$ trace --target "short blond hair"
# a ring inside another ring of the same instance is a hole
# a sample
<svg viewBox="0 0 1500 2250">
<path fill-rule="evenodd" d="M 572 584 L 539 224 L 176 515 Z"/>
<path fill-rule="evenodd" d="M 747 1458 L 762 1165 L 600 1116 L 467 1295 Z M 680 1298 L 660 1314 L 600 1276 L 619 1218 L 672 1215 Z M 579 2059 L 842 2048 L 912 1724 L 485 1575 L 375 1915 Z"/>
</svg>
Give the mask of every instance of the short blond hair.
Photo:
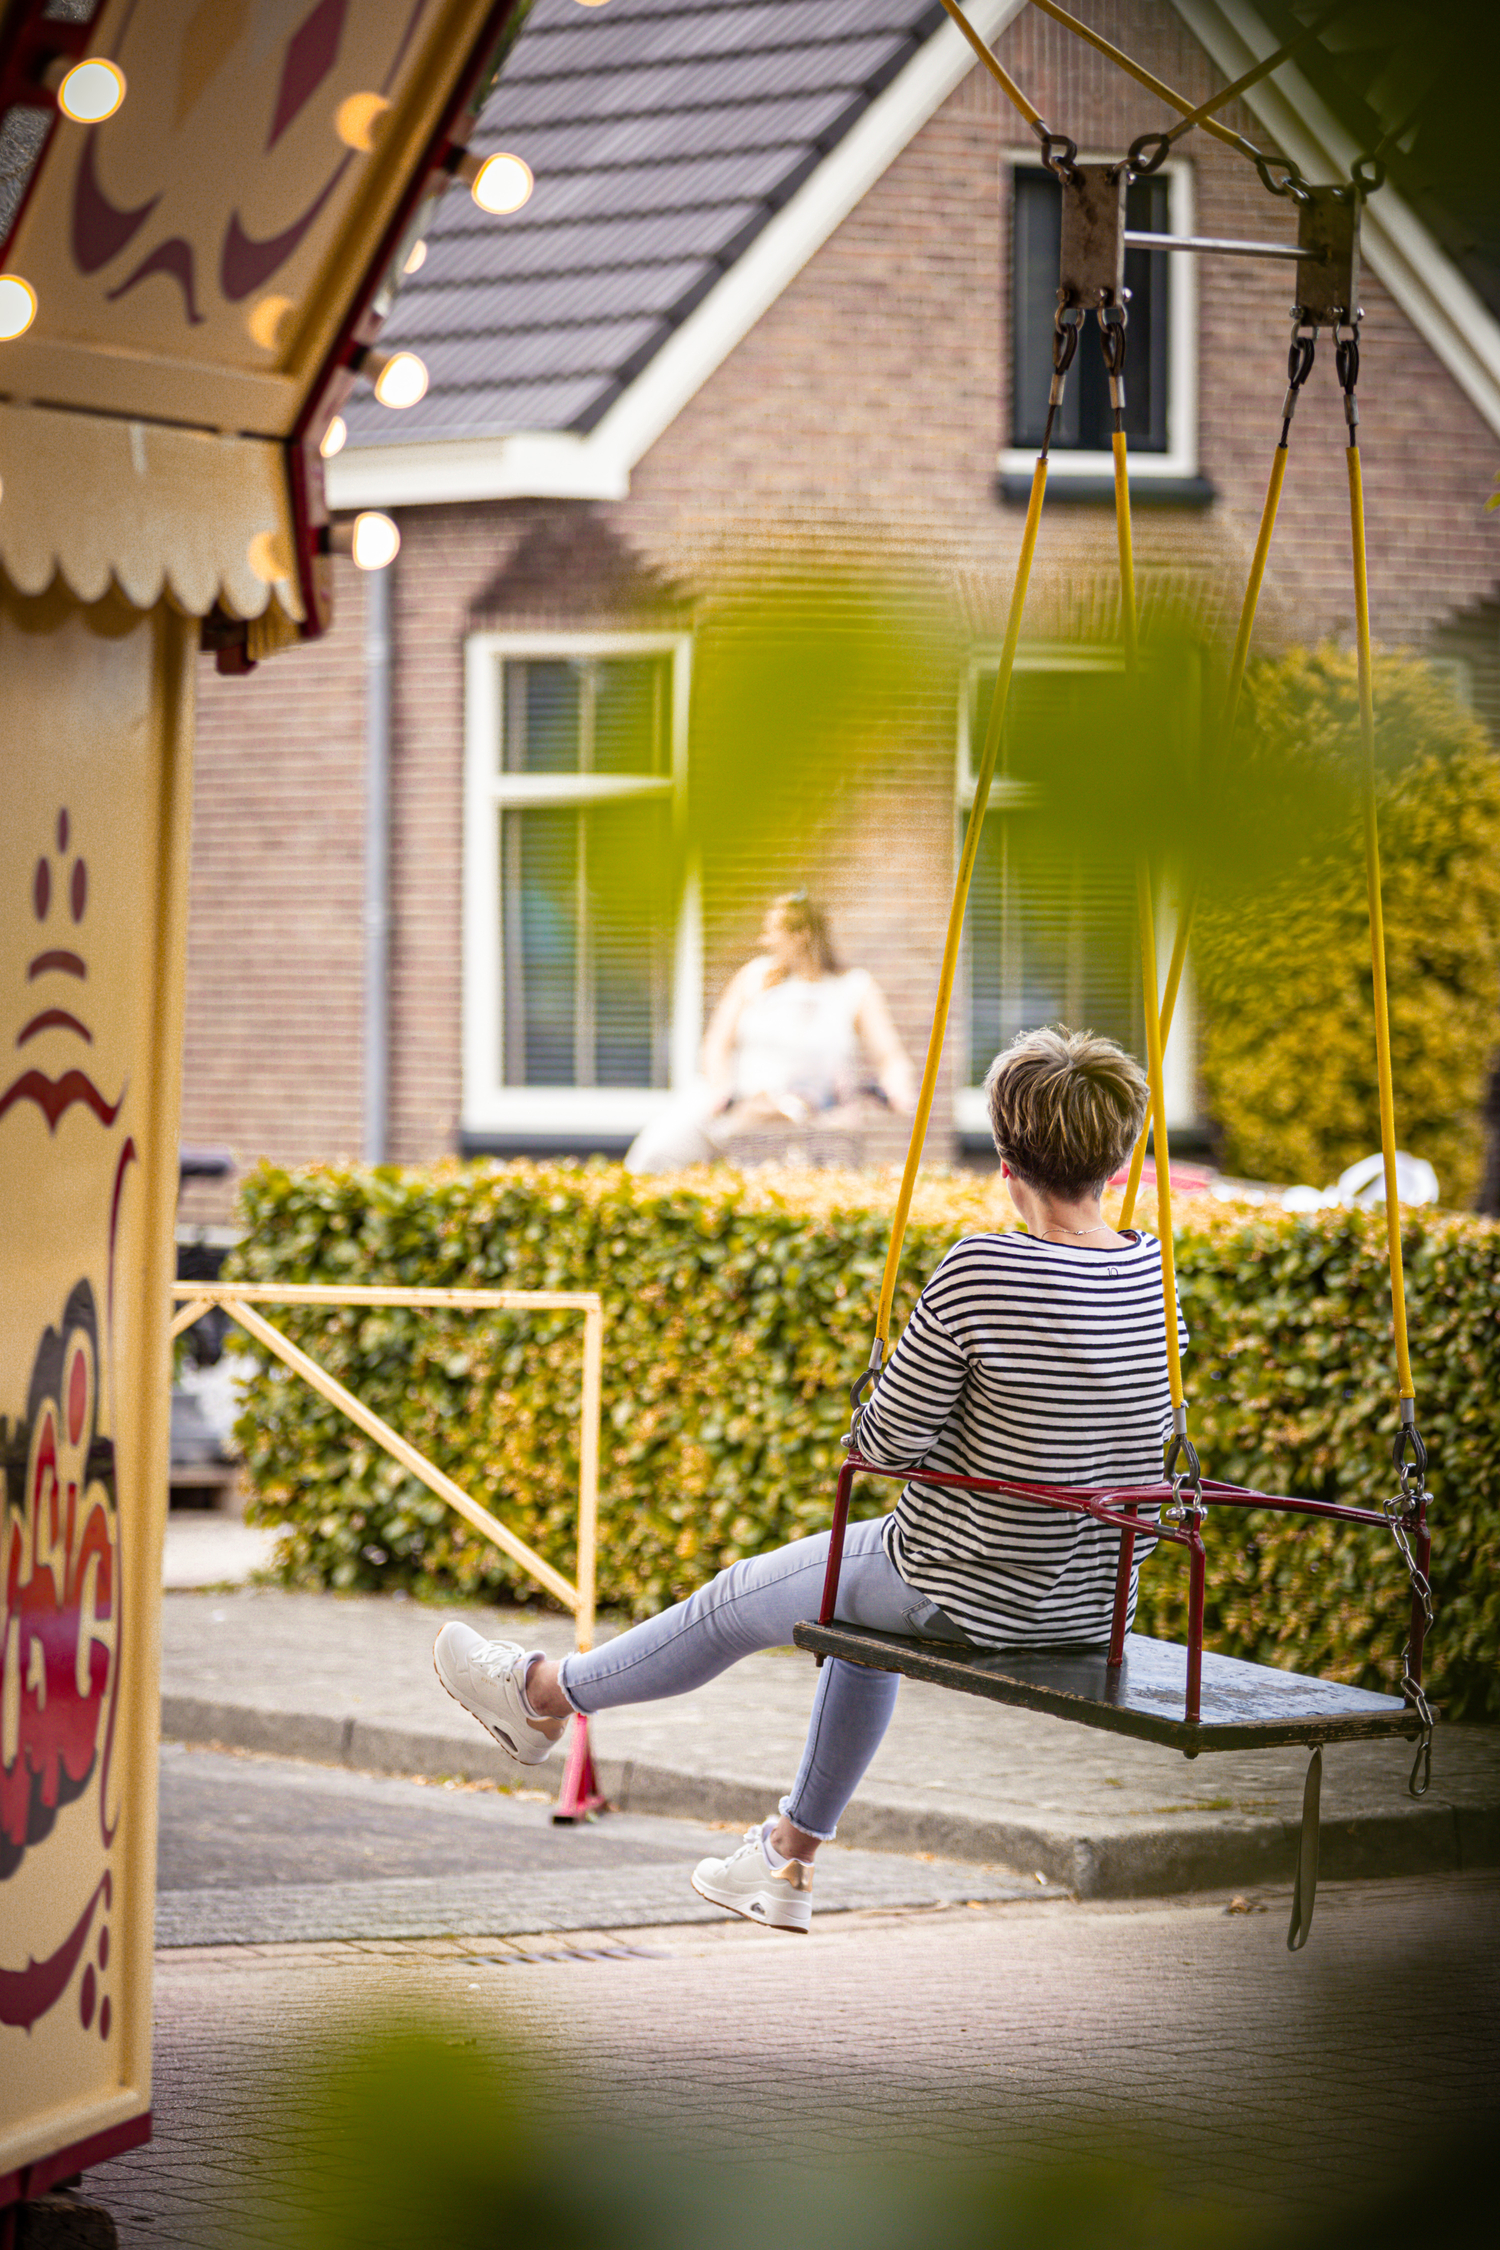
<svg viewBox="0 0 1500 2250">
<path fill-rule="evenodd" d="M 1023 1032 L 993 1061 L 984 1084 L 997 1153 L 1019 1178 L 1038 1191 L 1072 1199 L 1100 1191 L 1129 1154 L 1147 1115 L 1149 1085 L 1136 1059 L 1108 1038 L 1058 1025 Z"/>
</svg>

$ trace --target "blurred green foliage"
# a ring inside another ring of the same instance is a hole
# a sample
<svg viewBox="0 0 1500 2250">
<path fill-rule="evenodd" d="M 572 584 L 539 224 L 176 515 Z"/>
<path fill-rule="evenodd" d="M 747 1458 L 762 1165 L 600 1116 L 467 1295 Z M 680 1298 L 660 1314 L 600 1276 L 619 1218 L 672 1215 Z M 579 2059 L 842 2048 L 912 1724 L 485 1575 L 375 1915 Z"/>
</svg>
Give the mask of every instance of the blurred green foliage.
<svg viewBox="0 0 1500 2250">
<path fill-rule="evenodd" d="M 684 2088 L 656 2069 L 651 2016 L 664 1997 L 653 1982 L 639 1988 L 642 2092 L 637 2110 L 602 2106 L 585 2055 L 573 2062 L 554 2040 L 530 2053 L 497 2007 L 499 1978 L 485 1969 L 483 2010 L 349 2020 L 290 2057 L 283 2092 L 260 2117 L 265 2155 L 241 2185 L 242 2224 L 213 2232 L 213 2242 L 266 2243 L 265 2182 L 275 2180 L 276 2243 L 293 2250 L 702 2250 L 760 2250 L 792 2240 L 826 2250 L 1257 2250 L 1380 2250 L 1429 2238 L 1438 2211 L 1445 2239 L 1464 2246 L 1491 2238 L 1493 2134 L 1475 2120 L 1399 2129 L 1361 2192 L 1338 2194 L 1333 2182 L 1351 2177 L 1348 2159 L 1320 2177 L 1279 2145 L 1263 2152 L 1264 2191 L 1251 2203 L 1203 2188 L 1218 2131 L 1244 2144 L 1255 2114 L 1172 2120 L 1155 2091 L 1078 2105 L 1076 2090 L 1059 2086 L 1042 2136 L 996 2094 L 993 2049 L 1007 2040 L 1003 1993 L 996 1993 L 987 2028 L 952 2033 L 979 2056 L 961 2138 L 931 2072 L 902 2087 L 886 2051 L 871 2057 L 893 2110 L 881 2144 L 872 2144 L 870 2114 L 826 2086 L 848 2067 L 849 2014 L 860 2007 L 857 1986 L 827 1988 L 846 2040 L 835 2061 L 815 2048 L 778 2059 L 803 2087 L 796 2138 L 771 2137 L 730 2017 L 721 2026 L 728 2067 L 700 2046 L 702 2125 Z M 1341 2029 L 1364 1995 L 1345 1962 L 1335 2014 Z M 757 2050 L 775 2058 L 775 2021 L 756 2026 Z M 1389 1980 L 1391 1966 L 1377 1957 L 1369 1974 Z"/>
<path fill-rule="evenodd" d="M 1264 799 L 1258 776 L 1311 777 L 1289 802 L 1287 827 L 1297 844 L 1297 864 L 1269 874 L 1264 862 L 1223 870 L 1205 888 L 1196 921 L 1195 965 L 1202 1016 L 1200 1067 L 1207 1106 L 1222 1132 L 1221 1162 L 1232 1174 L 1323 1185 L 1380 1145 L 1362 813 L 1352 793 L 1342 813 L 1331 799 L 1321 821 L 1308 823 L 1305 810 L 1326 777 L 1357 776 L 1360 760 L 1357 679 L 1354 657 L 1327 645 L 1260 665 L 1249 679 L 1249 721 L 1234 749 L 1226 789 Z M 1471 1202 L 1483 1167 L 1482 1098 L 1500 1038 L 1500 765 L 1483 728 L 1423 662 L 1386 655 L 1376 661 L 1374 689 L 1382 882 L 1399 1143 L 1435 1167 L 1447 1205 Z"/>
<path fill-rule="evenodd" d="M 606 1311 L 599 1593 L 602 1605 L 639 1617 L 683 1596 L 727 1562 L 825 1528 L 848 1414 L 847 1384 L 866 1361 L 893 1187 L 881 1174 L 630 1176 L 617 1167 L 516 1164 L 418 1170 L 260 1167 L 243 1184 L 246 1237 L 227 1271 L 241 1279 L 600 1290 Z M 1391 1326 L 1382 1214 L 1319 1213 L 1305 1219 L 1200 1201 L 1183 1206 L 1176 1231 L 1195 1433 L 1209 1474 L 1262 1489 L 1377 1503 L 1391 1495 Z M 343 1381 L 565 1572 L 574 1559 L 580 1358 L 576 1316 L 468 1316 L 284 1309 L 277 1321 Z M 1500 1322 L 1500 1226 L 1426 1210 L 1406 1215 L 1407 1292 L 1421 1426 L 1433 1455 L 1438 1623 L 1429 1648 L 1435 1692 L 1453 1716 L 1500 1715 Z M 286 1526 L 286 1581 L 339 1588 L 401 1587 L 451 1600 L 530 1596 L 517 1570 L 305 1386 L 262 1359 L 237 1429 L 255 1490 L 254 1519 Z M 1409 1597 L 1393 1543 L 1375 1534 L 1218 1511 L 1211 1525 L 1210 1638 L 1222 1652 L 1391 1688 L 1404 1638 Z M 1017 1223 L 998 1178 L 968 1175 L 922 1182 L 905 1248 L 896 1318 L 960 1234 Z M 1161 1552 L 1142 1577 L 1141 1630 L 1179 1633 L 1183 1580 L 1175 1556 Z M 875 1513 L 895 1495 L 870 1483 L 861 1504 Z"/>
<path fill-rule="evenodd" d="M 1223 2250 L 1288 2241 L 1287 2228 L 1173 2192 L 1160 2167 L 1131 2153 L 1126 2130 L 1089 2129 L 1071 2156 L 1029 2166 L 1019 2158 L 891 2161 L 859 2142 L 844 2154 L 775 2147 L 747 2117 L 744 2147 L 719 2162 L 670 2141 L 653 2118 L 602 2117 L 581 2090 L 562 2104 L 544 2090 L 557 2073 L 496 2039 L 481 2043 L 467 2026 L 429 2022 L 352 2027 L 343 2044 L 302 2062 L 271 2132 L 295 2149 L 278 2205 L 296 2212 L 281 2238 L 291 2250 L 425 2250 L 426 2245 L 525 2250 L 699 2250 L 758 2250 L 788 2237 L 837 2250 L 1090 2250 L 1104 2239 L 1124 2250 Z"/>
</svg>

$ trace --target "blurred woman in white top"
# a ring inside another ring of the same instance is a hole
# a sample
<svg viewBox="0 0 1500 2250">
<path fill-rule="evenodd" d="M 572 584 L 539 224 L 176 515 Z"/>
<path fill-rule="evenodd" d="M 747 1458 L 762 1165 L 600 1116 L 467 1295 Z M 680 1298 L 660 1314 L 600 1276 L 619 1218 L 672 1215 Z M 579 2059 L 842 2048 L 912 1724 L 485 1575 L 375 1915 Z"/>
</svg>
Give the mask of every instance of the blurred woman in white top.
<svg viewBox="0 0 1500 2250">
<path fill-rule="evenodd" d="M 853 1123 L 862 1093 L 872 1085 L 894 1110 L 908 1115 L 916 1102 L 912 1068 L 879 987 L 867 970 L 841 968 L 833 949 L 825 915 L 801 890 L 775 898 L 767 911 L 756 956 L 737 972 L 719 1001 L 703 1043 L 701 1080 L 642 1130 L 626 1157 L 627 1168 L 641 1172 L 667 1171 L 732 1157 L 736 1138 L 783 1125 L 837 1128 Z"/>
</svg>

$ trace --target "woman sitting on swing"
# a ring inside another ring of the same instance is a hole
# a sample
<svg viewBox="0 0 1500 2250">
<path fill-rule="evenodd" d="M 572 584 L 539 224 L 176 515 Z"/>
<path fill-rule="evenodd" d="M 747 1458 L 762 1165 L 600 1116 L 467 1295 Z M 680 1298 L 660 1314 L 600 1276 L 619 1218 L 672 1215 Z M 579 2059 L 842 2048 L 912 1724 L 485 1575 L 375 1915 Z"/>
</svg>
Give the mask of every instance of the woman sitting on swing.
<svg viewBox="0 0 1500 2250">
<path fill-rule="evenodd" d="M 969 1235 L 952 1248 L 925 1289 L 858 1427 L 864 1457 L 913 1471 L 892 1514 L 848 1526 L 840 1585 L 840 1619 L 868 1629 L 990 1648 L 1108 1642 L 1119 1535 L 1085 1515 L 1052 1511 L 1009 1496 L 924 1484 L 921 1469 L 1070 1487 L 1158 1480 L 1171 1421 L 1158 1241 L 1136 1229 L 1117 1233 L 1102 1216 L 1101 1192 L 1138 1137 L 1147 1107 L 1147 1082 L 1136 1061 L 1108 1039 L 1051 1027 L 1021 1035 L 992 1065 L 985 1086 L 1002 1175 L 1027 1231 Z M 690 1692 L 750 1652 L 789 1644 L 796 1623 L 816 1616 L 831 1536 L 826 1532 L 735 1563 L 684 1602 L 592 1650 L 555 1661 L 452 1622 L 438 1636 L 433 1657 L 442 1684 L 523 1766 L 541 1762 L 571 1716 Z M 779 1931 L 809 1931 L 813 1863 L 874 1757 L 894 1710 L 898 1677 L 831 1659 L 820 1671 L 802 1763 L 789 1793 L 729 1857 L 702 1860 L 691 1880 L 702 1897 Z M 1153 1542 L 1137 1540 L 1136 1567 Z"/>
</svg>

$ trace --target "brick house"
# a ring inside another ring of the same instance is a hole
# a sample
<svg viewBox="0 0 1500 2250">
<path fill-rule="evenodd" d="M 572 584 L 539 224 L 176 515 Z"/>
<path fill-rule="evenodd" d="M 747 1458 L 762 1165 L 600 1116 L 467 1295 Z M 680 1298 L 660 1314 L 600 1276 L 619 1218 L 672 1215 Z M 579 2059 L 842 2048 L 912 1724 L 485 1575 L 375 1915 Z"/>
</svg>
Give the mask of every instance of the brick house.
<svg viewBox="0 0 1500 2250">
<path fill-rule="evenodd" d="M 913 1052 L 923 1043 L 967 778 L 968 731 L 1008 601 L 1047 370 L 1059 204 L 1035 142 L 939 7 L 918 0 L 537 0 L 485 112 L 479 145 L 524 156 L 537 186 L 515 217 L 488 219 L 455 192 L 437 208 L 385 333 L 427 361 L 427 396 L 401 416 L 361 399 L 327 478 L 332 505 L 390 511 L 403 539 L 389 572 L 343 570 L 332 632 L 236 680 L 205 673 L 200 707 L 183 1135 L 289 1161 L 364 1153 L 408 1162 L 451 1152 L 617 1151 L 692 1068 L 706 1009 L 748 949 L 766 894 L 802 882 L 827 897 L 846 956 L 876 970 Z M 636 957 L 593 926 L 583 863 L 600 821 L 664 822 L 692 769 L 694 628 L 727 554 L 824 533 L 919 559 L 946 589 L 963 654 L 898 751 L 871 758 L 835 843 L 702 866 Z M 1500 713 L 1496 524 L 1483 516 L 1500 429 L 1500 297 L 1476 247 L 1393 183 L 1365 214 L 1363 426 L 1376 634 L 1443 660 L 1493 724 Z M 1143 589 L 1186 589 L 1233 618 L 1280 418 L 1291 268 L 1264 261 L 1133 251 L 1130 386 L 1138 569 Z M 1030 864 L 1002 790 L 971 916 L 969 959 L 931 1149 L 939 1157 L 983 1144 L 976 1076 L 1020 1015 L 1070 1011 L 1131 1038 L 1141 1004 L 1122 931 L 1129 872 Z M 1090 367 L 1075 381 L 1053 469 L 1017 690 L 1024 708 L 1062 713 L 1119 630 L 1102 387 Z M 1299 415 L 1263 618 L 1264 641 L 1347 632 L 1352 614 L 1340 407 L 1326 341 Z M 970 0 L 969 16 L 1048 119 L 1088 156 L 1112 156 L 1174 113 L 1022 0 Z M 1076 0 L 1081 16 L 1173 87 L 1201 100 L 1298 28 L 1268 0 Z M 1131 223 L 1146 231 L 1291 241 L 1294 218 L 1237 152 L 1195 131 L 1132 194 Z M 1222 115 L 1315 180 L 1342 177 L 1368 126 L 1316 47 Z M 1170 1104 L 1185 1134 L 1196 1126 L 1190 1009 L 1173 1037 Z M 875 1128 L 871 1156 L 899 1150 L 895 1124 Z"/>
</svg>

